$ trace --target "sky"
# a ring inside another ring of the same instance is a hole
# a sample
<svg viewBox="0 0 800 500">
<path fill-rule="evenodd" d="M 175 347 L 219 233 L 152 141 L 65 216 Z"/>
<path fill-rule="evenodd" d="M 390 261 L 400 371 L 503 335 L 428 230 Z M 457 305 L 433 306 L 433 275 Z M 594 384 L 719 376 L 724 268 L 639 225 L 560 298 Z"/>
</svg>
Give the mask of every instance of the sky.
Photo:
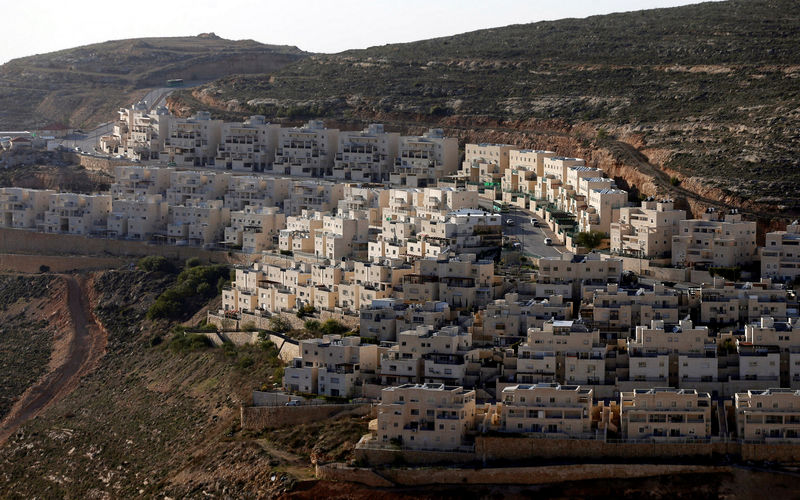
<svg viewBox="0 0 800 500">
<path fill-rule="evenodd" d="M 691 0 L 405 0 L 158 0 L 138 0 L 118 2 L 91 0 L 40 0 L 33 2 L 3 0 L 0 36 L 0 64 L 14 58 L 111 40 L 144 37 L 185 36 L 211 32 L 228 39 L 252 39 L 266 44 L 293 45 L 310 52 L 334 53 L 345 50 L 445 36 L 486 28 L 540 21 L 699 3 Z"/>
</svg>

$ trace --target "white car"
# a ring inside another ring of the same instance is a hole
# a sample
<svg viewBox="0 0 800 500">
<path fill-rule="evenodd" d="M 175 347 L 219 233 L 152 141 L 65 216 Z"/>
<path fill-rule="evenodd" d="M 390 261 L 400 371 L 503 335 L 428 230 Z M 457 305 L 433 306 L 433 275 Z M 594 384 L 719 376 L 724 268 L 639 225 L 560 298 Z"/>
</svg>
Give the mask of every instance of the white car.
<svg viewBox="0 0 800 500">
<path fill-rule="evenodd" d="M 537 219 L 533 218 L 531 218 L 531 225 L 534 227 L 539 227 L 539 223 Z"/>
<path fill-rule="evenodd" d="M 506 224 L 510 226 L 514 225 L 514 220 L 509 218 L 509 219 L 506 220 Z"/>
<path fill-rule="evenodd" d="M 545 238 L 544 239 L 544 244 L 547 246 L 552 246 L 552 239 L 548 237 L 547 237 Z"/>
</svg>

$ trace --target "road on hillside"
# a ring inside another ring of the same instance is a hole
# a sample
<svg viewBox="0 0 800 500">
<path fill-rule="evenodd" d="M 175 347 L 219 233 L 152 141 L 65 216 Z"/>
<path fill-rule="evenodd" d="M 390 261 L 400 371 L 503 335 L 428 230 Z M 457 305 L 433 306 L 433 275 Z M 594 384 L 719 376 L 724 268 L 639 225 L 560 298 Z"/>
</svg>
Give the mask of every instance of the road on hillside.
<svg viewBox="0 0 800 500">
<path fill-rule="evenodd" d="M 53 403 L 62 399 L 74 390 L 79 384 L 81 377 L 93 370 L 104 353 L 107 340 L 107 333 L 95 319 L 89 302 L 87 281 L 83 277 L 63 276 L 67 285 L 67 307 L 73 323 L 66 354 L 61 364 L 46 374 L 33 386 L 27 390 L 14 405 L 7 416 L 0 424 L 0 445 L 4 444 L 24 423 L 33 418 Z"/>
<path fill-rule="evenodd" d="M 505 235 L 517 238 L 521 245 L 520 249 L 523 253 L 539 257 L 554 257 L 558 256 L 565 250 L 563 246 L 558 245 L 558 240 L 553 233 L 540 219 L 530 212 L 516 207 L 511 207 L 509 213 L 501 214 L 503 218 L 503 230 Z M 545 245 L 544 239 L 549 236 L 553 242 L 553 246 Z M 539 222 L 540 227 L 534 227 L 531 221 L 532 218 L 536 218 Z M 513 225 L 506 224 L 509 219 L 513 221 Z"/>
</svg>

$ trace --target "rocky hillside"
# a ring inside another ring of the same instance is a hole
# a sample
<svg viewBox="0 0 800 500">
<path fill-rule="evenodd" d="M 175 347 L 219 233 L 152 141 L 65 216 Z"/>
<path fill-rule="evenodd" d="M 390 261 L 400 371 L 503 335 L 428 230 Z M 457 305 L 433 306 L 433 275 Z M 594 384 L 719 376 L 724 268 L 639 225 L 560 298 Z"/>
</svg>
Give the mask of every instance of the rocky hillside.
<svg viewBox="0 0 800 500">
<path fill-rule="evenodd" d="M 317 116 L 358 124 L 379 119 L 397 131 L 438 125 L 468 141 L 478 137 L 548 147 L 569 142 L 558 151 L 567 154 L 592 151 L 631 172 L 621 179 L 629 184 L 656 168 L 663 176 L 645 185 L 644 193 L 691 197 L 690 202 L 721 201 L 764 214 L 800 213 L 800 52 L 800 4 L 792 0 L 731 0 L 679 7 L 511 26 L 422 41 L 306 58 L 274 74 L 228 77 L 175 97 L 170 103 L 175 111 L 186 113 L 202 107 L 227 116 L 255 113 L 296 121 Z"/>
<path fill-rule="evenodd" d="M 0 130 L 19 129 L 46 125 L 53 121 L 60 121 L 75 128 L 95 125 L 112 119 L 117 108 L 141 97 L 148 88 L 162 87 L 169 78 L 181 78 L 187 81 L 209 80 L 236 73 L 265 73 L 277 70 L 304 57 L 306 53 L 294 47 L 262 44 L 251 40 L 232 41 L 220 38 L 211 33 L 195 37 L 149 38 L 111 41 L 13 60 L 0 67 Z"/>
</svg>

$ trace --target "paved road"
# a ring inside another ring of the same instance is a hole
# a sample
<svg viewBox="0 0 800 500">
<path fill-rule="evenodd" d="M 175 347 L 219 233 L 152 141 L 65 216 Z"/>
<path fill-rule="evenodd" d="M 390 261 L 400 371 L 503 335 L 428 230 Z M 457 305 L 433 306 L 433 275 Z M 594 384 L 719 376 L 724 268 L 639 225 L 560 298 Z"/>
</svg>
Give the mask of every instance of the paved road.
<svg viewBox="0 0 800 500">
<path fill-rule="evenodd" d="M 564 247 L 557 245 L 558 240 L 550 229 L 539 219 L 541 227 L 532 227 L 531 218 L 538 218 L 529 211 L 512 207 L 509 213 L 503 214 L 504 234 L 518 238 L 521 244 L 521 249 L 523 253 L 540 257 L 552 257 L 557 256 L 565 251 Z M 553 240 L 554 246 L 546 246 L 544 243 L 544 237 L 549 237 Z M 512 225 L 506 224 L 506 219 L 512 219 L 515 223 Z"/>
</svg>

